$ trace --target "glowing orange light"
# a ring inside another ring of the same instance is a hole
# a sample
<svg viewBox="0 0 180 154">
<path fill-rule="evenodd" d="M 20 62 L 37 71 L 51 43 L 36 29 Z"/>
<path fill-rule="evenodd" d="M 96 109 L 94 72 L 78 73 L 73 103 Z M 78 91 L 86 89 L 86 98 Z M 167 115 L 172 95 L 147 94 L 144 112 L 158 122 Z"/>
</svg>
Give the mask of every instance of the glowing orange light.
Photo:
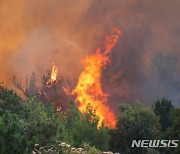
<svg viewBox="0 0 180 154">
<path fill-rule="evenodd" d="M 119 37 L 120 34 L 121 36 L 121 31 L 117 29 L 113 29 L 112 33 L 110 36 L 106 36 L 105 40 L 105 44 L 103 48 L 99 48 L 97 49 L 95 54 L 89 56 L 84 58 L 82 62 L 84 66 L 84 70 L 81 73 L 79 77 L 77 86 L 75 88 L 72 92 L 72 94 L 77 94 L 76 101 L 80 103 L 78 107 L 79 109 L 82 113 L 86 113 L 87 111 L 87 107 L 90 105 L 92 109 L 96 111 L 96 115 L 100 118 L 99 119 L 98 127 L 102 126 L 102 123 L 112 128 L 115 128 L 116 124 L 116 119 L 113 112 L 110 109 L 106 104 L 108 99 L 107 98 L 108 94 L 105 94 L 102 90 L 101 80 L 101 76 L 102 68 L 109 62 L 110 62 L 109 54 L 116 43 Z"/>
<path fill-rule="evenodd" d="M 53 63 L 51 75 L 51 82 L 54 82 L 57 78 L 58 70 L 57 66 Z"/>
<path fill-rule="evenodd" d="M 58 70 L 57 66 L 53 63 L 55 62 L 52 63 L 51 76 L 48 82 L 48 83 L 52 83 L 57 80 Z"/>
</svg>

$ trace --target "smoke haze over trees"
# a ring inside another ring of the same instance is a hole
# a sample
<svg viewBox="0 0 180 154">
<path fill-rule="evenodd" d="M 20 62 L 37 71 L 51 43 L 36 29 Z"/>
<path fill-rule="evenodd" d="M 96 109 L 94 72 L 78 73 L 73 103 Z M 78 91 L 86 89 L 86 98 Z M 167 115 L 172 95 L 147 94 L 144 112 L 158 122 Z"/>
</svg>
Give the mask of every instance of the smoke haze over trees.
<svg viewBox="0 0 180 154">
<path fill-rule="evenodd" d="M 147 1 L 141 0 L 126 0 L 122 1 L 116 0 L 87 0 L 83 1 L 79 0 L 62 1 L 56 0 L 50 1 L 46 0 L 42 1 L 30 0 L 31 1 L 18 0 L 2 0 L 0 3 L 0 60 L 1 64 L 0 79 L 7 86 L 13 88 L 13 78 L 14 74 L 19 80 L 25 81 L 26 75 L 36 70 L 38 78 L 42 78 L 48 68 L 50 68 L 53 60 L 57 64 L 62 74 L 67 74 L 71 77 L 77 77 L 82 70 L 81 59 L 91 53 L 93 53 L 104 37 L 113 27 L 117 27 L 122 30 L 123 34 L 115 48 L 113 49 L 111 57 L 112 63 L 103 71 L 103 87 L 106 93 L 110 93 L 110 106 L 116 107 L 117 100 L 132 102 L 136 100 L 140 100 L 149 105 L 159 98 L 164 97 L 171 99 L 174 105 L 179 106 L 180 96 L 180 46 L 179 42 L 180 36 L 180 22 L 179 18 L 180 14 L 180 2 L 177 0 L 151 0 Z"/>
</svg>

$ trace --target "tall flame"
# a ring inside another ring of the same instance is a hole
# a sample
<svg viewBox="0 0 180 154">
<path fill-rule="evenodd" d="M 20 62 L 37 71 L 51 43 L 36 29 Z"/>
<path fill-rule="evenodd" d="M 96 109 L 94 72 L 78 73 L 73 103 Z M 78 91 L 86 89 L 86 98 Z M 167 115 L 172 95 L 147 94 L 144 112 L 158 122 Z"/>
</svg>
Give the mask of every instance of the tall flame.
<svg viewBox="0 0 180 154">
<path fill-rule="evenodd" d="M 48 83 L 52 83 L 52 82 L 56 81 L 58 73 L 58 69 L 56 65 L 55 65 L 53 61 L 52 65 L 51 76 Z"/>
<path fill-rule="evenodd" d="M 82 113 L 86 113 L 87 111 L 87 107 L 90 105 L 93 110 L 95 110 L 96 115 L 100 118 L 99 119 L 98 127 L 102 126 L 102 122 L 103 123 L 109 127 L 114 128 L 115 128 L 116 124 L 116 119 L 113 112 L 112 112 L 108 106 L 106 106 L 108 94 L 104 93 L 102 90 L 101 80 L 101 76 L 102 68 L 109 62 L 110 62 L 109 54 L 116 43 L 118 39 L 121 34 L 121 31 L 117 29 L 113 29 L 112 33 L 110 36 L 106 36 L 105 40 L 105 44 L 103 48 L 99 48 L 97 49 L 95 54 L 85 57 L 82 62 L 85 68 L 84 69 L 81 73 L 79 77 L 77 86 L 75 88 L 72 92 L 72 93 L 77 95 L 76 100 L 76 101 L 80 103 L 78 107 L 79 109 Z"/>
</svg>

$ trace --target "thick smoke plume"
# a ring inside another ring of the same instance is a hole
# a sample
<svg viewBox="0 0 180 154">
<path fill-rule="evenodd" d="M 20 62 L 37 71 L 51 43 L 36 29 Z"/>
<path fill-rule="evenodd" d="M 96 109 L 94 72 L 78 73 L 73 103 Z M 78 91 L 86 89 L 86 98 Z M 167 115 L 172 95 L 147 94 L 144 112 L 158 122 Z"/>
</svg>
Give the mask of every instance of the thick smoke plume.
<svg viewBox="0 0 180 154">
<path fill-rule="evenodd" d="M 0 60 L 1 64 L 0 79 L 7 86 L 12 88 L 12 81 L 14 75 L 21 80 L 25 79 L 26 75 L 30 74 L 34 69 L 38 72 L 40 77 L 46 72 L 47 68 L 51 67 L 52 61 L 56 63 L 62 73 L 73 77 L 77 77 L 82 69 L 81 59 L 89 54 L 94 52 L 96 48 L 101 42 L 106 34 L 115 26 L 123 31 L 123 35 L 120 39 L 117 45 L 113 50 L 111 55 L 112 63 L 103 71 L 103 80 L 104 90 L 110 94 L 110 104 L 115 107 L 117 102 L 124 101 L 131 102 L 135 100 L 139 100 L 151 105 L 157 98 L 166 97 L 172 100 L 175 105 L 179 105 L 180 99 L 180 46 L 179 42 L 180 38 L 180 22 L 179 18 L 180 14 L 180 0 L 150 0 L 146 1 L 142 0 L 72 0 L 65 1 L 61 0 L 42 0 L 44 1 L 31 0 L 27 1 L 23 0 L 0 0 Z"/>
</svg>

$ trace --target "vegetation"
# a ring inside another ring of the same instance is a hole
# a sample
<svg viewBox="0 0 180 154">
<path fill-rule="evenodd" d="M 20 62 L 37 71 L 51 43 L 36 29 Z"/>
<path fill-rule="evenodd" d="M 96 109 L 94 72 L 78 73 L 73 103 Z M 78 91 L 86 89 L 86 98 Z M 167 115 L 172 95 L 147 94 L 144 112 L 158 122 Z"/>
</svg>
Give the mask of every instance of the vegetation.
<svg viewBox="0 0 180 154">
<path fill-rule="evenodd" d="M 144 154 L 157 153 L 180 153 L 180 148 L 167 148 L 163 149 L 153 148 L 131 148 L 132 140 L 147 139 L 180 139 L 180 108 L 175 108 L 169 100 L 165 99 L 159 100 L 150 108 L 143 105 L 143 103 L 137 102 L 132 105 L 120 103 L 119 108 L 119 113 L 117 125 L 115 129 L 111 129 L 104 126 L 97 128 L 98 121 L 98 117 L 94 116 L 96 111 L 93 111 L 89 105 L 88 109 L 88 113 L 84 114 L 80 113 L 74 102 L 70 102 L 67 111 L 56 111 L 51 103 L 46 103 L 39 101 L 39 99 L 34 96 L 29 96 L 26 100 L 22 100 L 17 94 L 0 86 L 0 154 L 7 154 L 32 153 L 33 150 L 37 148 L 36 145 L 40 147 L 44 146 L 49 147 L 53 146 L 56 153 L 76 153 L 63 148 L 58 145 L 63 142 L 67 143 L 72 147 L 83 147 L 87 154 L 95 154 L 102 153 L 100 152 L 110 150 L 114 152 L 133 154 L 134 153 Z"/>
<path fill-rule="evenodd" d="M 124 104 L 120 104 L 119 108 L 120 110 L 120 115 L 118 119 L 117 127 L 114 131 L 113 129 L 111 133 L 112 138 L 110 144 L 113 151 L 118 151 L 124 153 L 144 153 L 148 150 L 144 148 L 130 148 L 131 146 L 132 140 L 152 139 L 156 139 L 158 135 L 160 126 L 158 117 L 156 117 L 155 113 L 149 108 L 147 108 L 142 104 L 138 102 L 133 105 Z"/>
<path fill-rule="evenodd" d="M 171 102 L 170 100 L 164 98 L 161 100 L 157 100 L 153 106 L 152 106 L 156 115 L 160 118 L 161 127 L 161 131 L 163 131 L 163 132 L 167 130 L 167 128 L 171 126 L 171 120 L 170 116 L 172 111 L 174 107 Z"/>
<path fill-rule="evenodd" d="M 174 141 L 174 139 L 179 140 L 180 138 L 180 108 L 175 108 L 177 109 L 174 109 L 171 115 L 171 119 L 172 123 L 171 127 L 169 127 L 167 133 L 169 137 L 169 139 L 173 139 Z M 179 154 L 180 152 L 180 147 L 179 145 L 177 149 L 175 149 L 174 153 L 175 153 Z"/>
</svg>

